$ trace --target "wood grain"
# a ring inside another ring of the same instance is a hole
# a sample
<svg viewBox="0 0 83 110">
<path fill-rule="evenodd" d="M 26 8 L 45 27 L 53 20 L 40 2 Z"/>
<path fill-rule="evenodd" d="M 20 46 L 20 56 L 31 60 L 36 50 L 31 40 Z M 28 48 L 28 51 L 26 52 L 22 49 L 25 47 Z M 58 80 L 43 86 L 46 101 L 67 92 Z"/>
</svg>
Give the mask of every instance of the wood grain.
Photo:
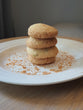
<svg viewBox="0 0 83 110">
<path fill-rule="evenodd" d="M 34 86 L 36 87 L 30 86 L 20 86 L 7 84 L 0 82 L 0 110 L 83 110 L 83 78 L 82 78 L 69 82 L 61 84 L 46 86 Z M 15 39 L 17 38 L 7 39 L 1 40 L 1 42 L 9 41 L 10 40 Z M 24 37 L 19 37 L 22 38 Z"/>
</svg>

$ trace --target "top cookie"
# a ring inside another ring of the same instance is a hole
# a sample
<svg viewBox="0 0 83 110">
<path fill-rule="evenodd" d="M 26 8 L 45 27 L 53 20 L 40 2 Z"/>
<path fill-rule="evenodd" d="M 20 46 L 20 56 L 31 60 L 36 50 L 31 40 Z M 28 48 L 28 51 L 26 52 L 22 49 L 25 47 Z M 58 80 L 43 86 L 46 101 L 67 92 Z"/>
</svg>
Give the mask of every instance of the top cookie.
<svg viewBox="0 0 83 110">
<path fill-rule="evenodd" d="M 28 35 L 35 38 L 46 39 L 50 38 L 54 38 L 58 33 L 57 29 L 56 29 L 53 27 L 45 24 L 39 23 L 31 25 L 28 29 Z"/>
</svg>

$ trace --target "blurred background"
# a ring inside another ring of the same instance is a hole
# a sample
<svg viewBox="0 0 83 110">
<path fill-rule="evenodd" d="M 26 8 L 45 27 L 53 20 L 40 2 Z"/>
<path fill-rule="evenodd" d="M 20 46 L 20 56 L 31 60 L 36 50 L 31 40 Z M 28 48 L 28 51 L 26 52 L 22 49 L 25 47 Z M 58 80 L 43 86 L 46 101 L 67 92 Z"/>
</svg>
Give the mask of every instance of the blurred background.
<svg viewBox="0 0 83 110">
<path fill-rule="evenodd" d="M 83 39 L 83 0 L 0 0 L 0 38 L 5 38 L 19 36 L 23 36 L 27 35 L 27 29 L 31 24 L 40 22 L 55 26 L 59 31 L 59 36 L 75 37 L 78 38 Z"/>
</svg>

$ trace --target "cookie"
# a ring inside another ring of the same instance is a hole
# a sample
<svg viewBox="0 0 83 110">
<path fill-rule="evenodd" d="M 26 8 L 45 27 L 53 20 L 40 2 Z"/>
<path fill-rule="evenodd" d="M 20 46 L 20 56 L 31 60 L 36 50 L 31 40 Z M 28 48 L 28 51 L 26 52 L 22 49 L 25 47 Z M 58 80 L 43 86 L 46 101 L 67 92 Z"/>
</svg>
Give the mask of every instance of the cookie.
<svg viewBox="0 0 83 110">
<path fill-rule="evenodd" d="M 50 58 L 38 59 L 33 57 L 29 55 L 28 56 L 28 60 L 34 64 L 41 65 L 52 63 L 55 61 L 55 57 Z"/>
<path fill-rule="evenodd" d="M 58 32 L 58 30 L 51 26 L 45 24 L 39 23 L 31 25 L 28 29 L 28 35 L 35 38 L 45 39 L 50 38 L 55 38 L 53 37 L 57 36 Z"/>
<path fill-rule="evenodd" d="M 38 49 L 47 48 L 55 46 L 56 42 L 57 44 L 57 39 L 56 38 L 48 39 L 43 39 L 45 40 L 41 39 L 39 39 L 35 38 L 37 39 L 30 37 L 27 39 L 26 45 L 31 48 Z"/>
<path fill-rule="evenodd" d="M 46 58 L 55 57 L 57 55 L 58 51 L 57 47 L 53 47 L 44 49 L 34 49 L 27 47 L 27 53 L 33 57 L 36 58 Z"/>
</svg>

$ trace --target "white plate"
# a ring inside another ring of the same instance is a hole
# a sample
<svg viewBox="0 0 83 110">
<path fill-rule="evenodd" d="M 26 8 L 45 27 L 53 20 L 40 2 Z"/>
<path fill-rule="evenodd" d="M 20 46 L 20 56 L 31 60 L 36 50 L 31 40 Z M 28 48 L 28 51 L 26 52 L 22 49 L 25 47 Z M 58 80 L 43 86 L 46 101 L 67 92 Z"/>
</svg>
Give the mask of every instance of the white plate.
<svg viewBox="0 0 83 110">
<path fill-rule="evenodd" d="M 44 85 L 55 84 L 65 82 L 76 79 L 82 77 L 83 77 L 83 43 L 72 40 L 65 39 L 61 38 L 56 38 L 58 39 L 58 43 L 57 46 L 59 49 L 60 50 L 66 51 L 67 52 L 74 56 L 77 61 L 71 68 L 58 73 L 58 74 L 41 75 L 32 75 L 20 74 L 19 72 L 19 74 L 11 72 L 6 70 L 4 66 L 4 62 L 8 57 L 9 56 L 14 52 L 16 52 L 14 51 L 19 52 L 17 51 L 22 52 L 18 50 L 22 50 L 21 46 L 22 47 L 23 45 L 23 49 L 24 48 L 26 44 L 26 38 L 24 39 L 19 39 L 6 42 L 2 43 L 0 43 L 0 81 L 3 82 L 12 84 L 23 85 Z"/>
</svg>

